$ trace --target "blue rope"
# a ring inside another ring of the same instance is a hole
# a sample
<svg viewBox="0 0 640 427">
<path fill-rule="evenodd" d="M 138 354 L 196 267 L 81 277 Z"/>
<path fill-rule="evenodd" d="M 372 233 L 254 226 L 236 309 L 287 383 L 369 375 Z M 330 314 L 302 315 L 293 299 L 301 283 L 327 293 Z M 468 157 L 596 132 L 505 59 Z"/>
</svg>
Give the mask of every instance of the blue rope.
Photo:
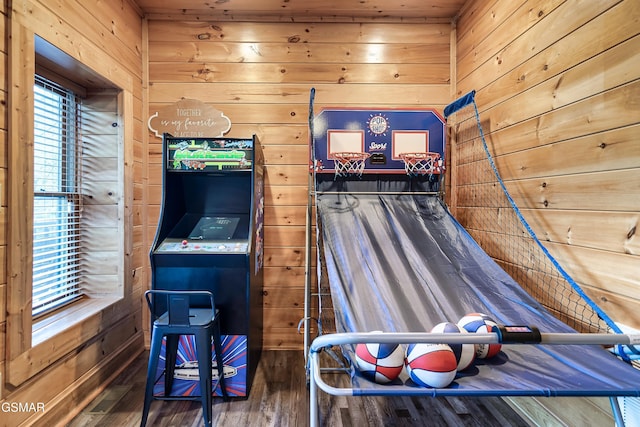
<svg viewBox="0 0 640 427">
<path fill-rule="evenodd" d="M 597 314 L 610 327 L 612 331 L 619 334 L 624 333 L 614 322 L 581 288 L 573 279 L 561 266 L 556 259 L 552 256 L 541 242 L 523 215 L 508 191 L 497 169 L 487 145 L 481 123 L 477 105 L 474 98 L 475 93 L 474 91 L 464 96 L 463 102 L 458 104 L 473 104 L 475 115 L 477 125 L 482 142 L 483 148 L 495 175 L 503 191 L 521 223 L 538 246 L 563 277 L 571 286 Z M 626 353 L 620 349 L 616 353 L 624 360 L 629 362 L 630 360 Z M 637 350 L 632 346 L 627 346 L 635 353 Z M 463 107 L 457 106 L 456 111 Z M 451 114 L 452 108 L 448 112 Z"/>
</svg>

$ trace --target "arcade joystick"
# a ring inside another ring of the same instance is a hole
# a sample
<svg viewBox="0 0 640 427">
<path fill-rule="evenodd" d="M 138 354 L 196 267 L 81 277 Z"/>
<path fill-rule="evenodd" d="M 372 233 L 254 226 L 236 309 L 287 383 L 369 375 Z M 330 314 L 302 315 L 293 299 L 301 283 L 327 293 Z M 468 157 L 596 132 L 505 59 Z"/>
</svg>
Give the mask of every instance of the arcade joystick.
<svg viewBox="0 0 640 427">
<path fill-rule="evenodd" d="M 186 240 L 182 240 L 181 244 L 183 248 L 186 248 L 188 245 L 188 240 L 184 239 Z"/>
</svg>

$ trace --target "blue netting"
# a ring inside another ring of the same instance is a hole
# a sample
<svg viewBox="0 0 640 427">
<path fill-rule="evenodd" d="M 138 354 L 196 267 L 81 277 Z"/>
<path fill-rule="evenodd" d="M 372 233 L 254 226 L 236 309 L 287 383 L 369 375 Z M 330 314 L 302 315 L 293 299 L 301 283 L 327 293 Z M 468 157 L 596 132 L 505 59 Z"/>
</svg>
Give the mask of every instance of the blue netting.
<svg viewBox="0 0 640 427">
<path fill-rule="evenodd" d="M 445 117 L 455 130 L 458 164 L 458 220 L 493 258 L 525 289 L 561 320 L 582 332 L 606 332 L 623 333 L 616 324 L 584 291 L 578 283 L 568 274 L 540 240 L 512 197 L 496 166 L 485 137 L 482 123 L 475 100 L 475 92 L 471 91 L 445 108 Z M 626 355 L 622 351 L 622 357 L 628 359 Z"/>
</svg>

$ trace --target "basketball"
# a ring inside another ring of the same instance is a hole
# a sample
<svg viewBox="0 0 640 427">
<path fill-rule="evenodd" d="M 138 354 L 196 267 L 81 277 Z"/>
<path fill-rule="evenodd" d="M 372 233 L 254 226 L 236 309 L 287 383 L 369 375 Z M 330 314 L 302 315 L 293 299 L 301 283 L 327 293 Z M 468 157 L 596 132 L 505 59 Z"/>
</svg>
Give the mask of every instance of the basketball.
<svg viewBox="0 0 640 427">
<path fill-rule="evenodd" d="M 359 371 L 363 377 L 380 384 L 384 384 L 392 381 L 397 378 L 402 371 L 404 364 L 404 352 L 401 346 L 397 344 L 360 343 L 356 345 L 356 364 Z"/>
<path fill-rule="evenodd" d="M 450 346 L 446 344 L 436 344 L 419 343 L 415 344 L 410 344 L 407 350 L 405 363 L 407 368 L 407 372 L 412 380 L 417 384 L 424 387 L 440 388 L 447 387 L 455 378 L 457 370 L 457 364 L 455 356 Z"/>
<path fill-rule="evenodd" d="M 488 333 L 493 331 L 493 327 L 497 329 L 497 324 L 490 316 L 480 313 L 469 313 L 458 321 L 458 325 L 467 331 L 473 333 Z M 494 357 L 501 351 L 501 344 L 497 343 L 498 344 L 476 344 L 476 357 L 482 359 Z"/>
<path fill-rule="evenodd" d="M 448 343 L 455 356 L 457 363 L 457 371 L 461 371 L 466 369 L 473 364 L 476 354 L 476 349 L 474 344 L 454 344 Z M 435 333 L 468 333 L 465 329 L 454 323 L 450 322 L 443 322 L 436 325 L 431 331 Z"/>
</svg>

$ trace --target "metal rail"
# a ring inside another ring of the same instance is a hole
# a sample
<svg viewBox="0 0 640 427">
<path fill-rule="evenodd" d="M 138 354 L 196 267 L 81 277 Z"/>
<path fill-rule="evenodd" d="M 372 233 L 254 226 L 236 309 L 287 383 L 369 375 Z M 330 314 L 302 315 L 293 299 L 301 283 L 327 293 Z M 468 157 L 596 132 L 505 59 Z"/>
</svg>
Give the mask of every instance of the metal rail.
<svg viewBox="0 0 640 427">
<path fill-rule="evenodd" d="M 403 195 L 401 196 L 408 195 L 406 196 L 415 195 L 426 195 L 435 196 L 439 194 L 439 192 L 415 191 L 416 192 L 404 191 L 395 192 L 387 191 L 359 192 L 352 191 L 317 191 L 315 195 L 343 195 L 347 196 L 354 195 Z"/>
<path fill-rule="evenodd" d="M 325 348 L 341 345 L 361 343 L 396 343 L 400 344 L 421 343 L 477 344 L 504 344 L 497 333 L 478 333 L 470 334 L 448 333 L 384 333 L 366 332 L 368 333 L 339 333 L 322 335 L 314 339 L 310 346 L 308 358 L 310 401 L 310 427 L 317 427 L 319 422 L 318 388 L 330 395 L 337 396 L 353 396 L 356 389 L 348 387 L 335 387 L 328 384 L 321 378 L 320 355 Z M 640 334 L 570 333 L 540 333 L 540 344 L 553 345 L 636 345 L 640 343 Z M 617 399 L 610 397 L 613 415 L 617 426 L 624 427 L 624 422 Z M 434 396 L 444 394 L 441 389 L 420 389 L 412 394 L 430 395 Z M 458 391 L 453 390 L 448 394 L 459 395 Z M 514 345 L 532 345 L 523 343 Z"/>
</svg>

